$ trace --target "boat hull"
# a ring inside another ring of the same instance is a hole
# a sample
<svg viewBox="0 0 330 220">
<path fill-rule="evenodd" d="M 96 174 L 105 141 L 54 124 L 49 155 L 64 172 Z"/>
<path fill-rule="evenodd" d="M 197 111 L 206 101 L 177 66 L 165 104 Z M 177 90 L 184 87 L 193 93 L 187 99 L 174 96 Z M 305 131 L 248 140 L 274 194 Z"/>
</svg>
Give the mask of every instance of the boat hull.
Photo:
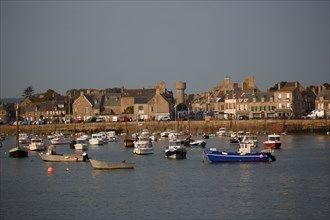
<svg viewBox="0 0 330 220">
<path fill-rule="evenodd" d="M 129 148 L 130 147 L 134 147 L 134 141 L 135 143 L 136 139 L 124 139 L 124 146 Z"/>
<path fill-rule="evenodd" d="M 134 167 L 134 163 L 120 162 L 110 162 L 100 161 L 92 159 L 89 160 L 91 164 L 94 169 L 133 169 Z"/>
<path fill-rule="evenodd" d="M 281 142 L 262 142 L 264 143 L 264 147 L 267 149 L 280 149 L 281 147 Z"/>
<path fill-rule="evenodd" d="M 26 157 L 28 156 L 28 152 L 27 149 L 24 149 L 20 147 L 14 147 L 16 148 L 12 148 L 9 152 L 9 156 L 11 157 L 18 158 Z"/>
<path fill-rule="evenodd" d="M 244 155 L 234 152 L 227 152 L 215 151 L 205 150 L 204 152 L 205 154 L 211 162 L 264 162 L 275 161 L 275 157 L 269 153 L 264 152 L 260 152 L 243 154 Z"/>
<path fill-rule="evenodd" d="M 42 160 L 50 162 L 82 162 L 84 161 L 84 157 L 82 155 L 72 154 L 56 154 L 54 155 L 41 153 L 39 154 L 42 159 Z"/>
<path fill-rule="evenodd" d="M 186 149 L 178 149 L 173 151 L 169 150 L 165 151 L 165 157 L 171 159 L 185 159 L 186 157 Z"/>
</svg>

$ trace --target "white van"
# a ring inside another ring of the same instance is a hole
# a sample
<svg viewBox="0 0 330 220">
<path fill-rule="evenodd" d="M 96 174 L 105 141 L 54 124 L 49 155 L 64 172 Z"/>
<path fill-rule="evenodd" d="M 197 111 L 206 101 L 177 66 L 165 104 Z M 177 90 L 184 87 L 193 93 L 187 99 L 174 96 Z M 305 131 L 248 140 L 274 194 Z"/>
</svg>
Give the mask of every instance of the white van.
<svg viewBox="0 0 330 220">
<path fill-rule="evenodd" d="M 168 116 L 159 116 L 158 119 L 160 121 L 169 121 L 172 119 Z"/>
</svg>

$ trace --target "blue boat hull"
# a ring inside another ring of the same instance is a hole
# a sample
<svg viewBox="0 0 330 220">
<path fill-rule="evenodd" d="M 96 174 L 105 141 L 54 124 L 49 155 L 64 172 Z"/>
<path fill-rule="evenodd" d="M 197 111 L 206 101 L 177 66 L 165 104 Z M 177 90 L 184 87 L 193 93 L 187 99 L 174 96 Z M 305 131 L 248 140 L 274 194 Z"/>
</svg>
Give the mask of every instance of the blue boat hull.
<svg viewBox="0 0 330 220">
<path fill-rule="evenodd" d="M 229 152 L 215 151 L 205 150 L 204 152 L 205 154 L 211 162 L 265 162 L 274 161 L 276 160 L 274 156 L 269 153 L 264 152 L 250 153 L 249 153 L 242 155 L 238 153 L 234 152 Z"/>
</svg>

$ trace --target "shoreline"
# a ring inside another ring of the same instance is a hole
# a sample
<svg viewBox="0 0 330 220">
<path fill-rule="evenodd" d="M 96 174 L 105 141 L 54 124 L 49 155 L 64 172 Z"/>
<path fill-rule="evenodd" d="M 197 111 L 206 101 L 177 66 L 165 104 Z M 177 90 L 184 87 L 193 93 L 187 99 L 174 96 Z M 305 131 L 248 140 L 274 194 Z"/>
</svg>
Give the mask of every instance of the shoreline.
<svg viewBox="0 0 330 220">
<path fill-rule="evenodd" d="M 134 133 L 143 129 L 148 129 L 151 133 L 155 131 L 163 131 L 167 129 L 171 129 L 181 131 L 185 131 L 189 130 L 191 134 L 201 133 L 214 134 L 218 131 L 220 127 L 224 127 L 228 131 L 247 131 L 255 133 L 279 133 L 283 132 L 292 133 L 304 133 L 309 134 L 314 133 L 327 134 L 330 130 L 330 119 L 302 120 L 285 120 L 261 119 L 259 120 L 216 120 L 194 121 L 155 121 L 123 122 L 113 122 L 91 123 L 61 124 L 33 125 L 20 125 L 19 128 L 21 133 L 32 133 L 49 134 L 55 131 L 85 132 L 90 133 L 94 133 L 100 131 L 113 130 L 125 132 L 126 126 L 130 134 Z M 0 134 L 12 135 L 16 133 L 16 126 L 8 125 L 0 125 Z"/>
</svg>

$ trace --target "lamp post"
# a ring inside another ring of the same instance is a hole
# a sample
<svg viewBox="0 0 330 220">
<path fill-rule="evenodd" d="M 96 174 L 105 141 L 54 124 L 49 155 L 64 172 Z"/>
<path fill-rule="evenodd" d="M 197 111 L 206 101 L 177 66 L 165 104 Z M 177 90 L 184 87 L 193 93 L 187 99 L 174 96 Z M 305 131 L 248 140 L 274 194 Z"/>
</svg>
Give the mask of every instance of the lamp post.
<svg viewBox="0 0 330 220">
<path fill-rule="evenodd" d="M 190 103 L 188 103 L 188 129 L 190 133 Z"/>
</svg>

